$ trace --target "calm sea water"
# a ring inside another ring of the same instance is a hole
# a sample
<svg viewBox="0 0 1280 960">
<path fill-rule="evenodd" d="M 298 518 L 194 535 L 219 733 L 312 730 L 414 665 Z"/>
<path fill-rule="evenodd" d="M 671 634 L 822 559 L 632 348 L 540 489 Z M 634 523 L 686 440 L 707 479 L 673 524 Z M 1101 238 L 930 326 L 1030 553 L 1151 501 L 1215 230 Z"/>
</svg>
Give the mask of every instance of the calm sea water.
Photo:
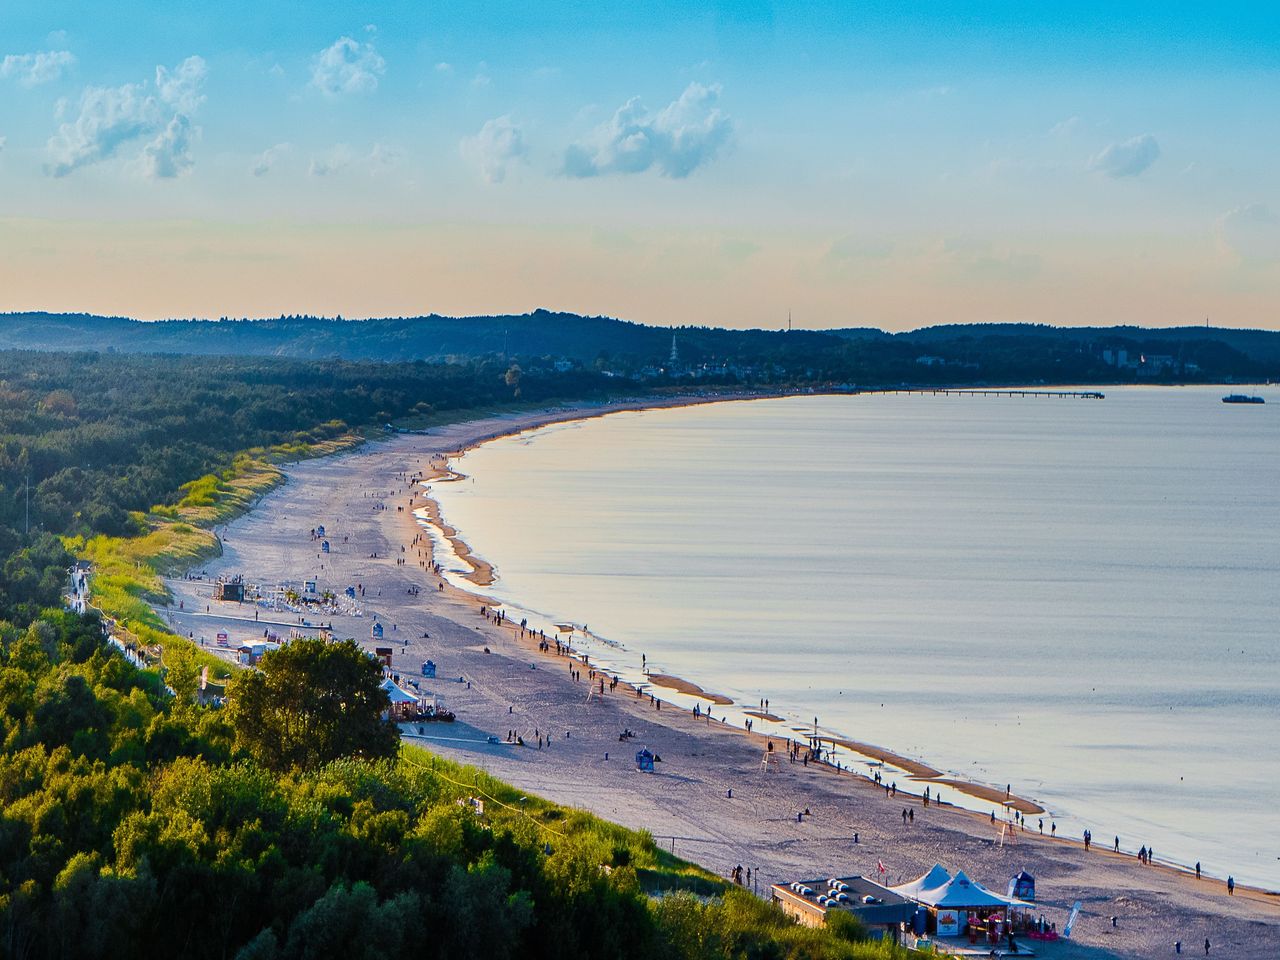
<svg viewBox="0 0 1280 960">
<path fill-rule="evenodd" d="M 499 573 L 492 592 L 539 622 L 573 621 L 613 645 L 595 642 L 593 652 L 634 677 L 643 652 L 651 668 L 685 677 L 751 708 L 764 696 L 790 729 L 809 726 L 884 746 L 956 774 L 1038 799 L 1069 836 L 1090 827 L 1098 841 L 1153 845 L 1158 855 L 1276 888 L 1280 880 L 1280 391 L 1267 388 L 1268 406 L 1224 406 L 1221 387 L 1108 389 L 1105 401 L 895 395 L 794 398 L 620 414 L 548 428 L 484 444 L 457 462 L 468 480 L 434 485 L 445 517 Z"/>
</svg>

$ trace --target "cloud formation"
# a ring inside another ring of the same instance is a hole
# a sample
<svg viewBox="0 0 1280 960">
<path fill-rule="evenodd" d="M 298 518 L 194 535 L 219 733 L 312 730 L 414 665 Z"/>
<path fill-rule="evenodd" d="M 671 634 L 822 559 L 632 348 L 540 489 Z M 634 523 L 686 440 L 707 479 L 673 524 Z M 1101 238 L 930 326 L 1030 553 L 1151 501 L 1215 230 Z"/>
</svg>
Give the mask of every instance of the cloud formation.
<svg viewBox="0 0 1280 960">
<path fill-rule="evenodd" d="M 0 78 L 14 78 L 22 86 L 29 88 L 59 79 L 65 71 L 76 63 L 76 57 L 69 51 L 61 50 L 12 55 L 6 55 L 0 63 Z"/>
<path fill-rule="evenodd" d="M 386 63 L 371 43 L 362 43 L 350 37 L 343 36 L 314 57 L 312 68 L 312 85 L 328 96 L 338 96 L 346 94 L 367 94 L 376 90 L 380 77 L 385 73 Z"/>
<path fill-rule="evenodd" d="M 1150 167 L 1160 157 L 1160 149 L 1157 140 L 1150 134 L 1144 134 L 1125 141 L 1110 145 L 1090 159 L 1089 168 L 1113 178 L 1120 178 L 1138 176 Z"/>
<path fill-rule="evenodd" d="M 509 114 L 487 121 L 475 136 L 463 139 L 460 144 L 460 151 L 463 157 L 477 164 L 485 180 L 491 183 L 499 183 L 504 180 L 509 166 L 527 155 L 528 150 L 521 127 L 513 122 Z"/>
<path fill-rule="evenodd" d="M 259 155 L 251 169 L 253 176 L 262 177 L 268 174 L 282 156 L 291 149 L 291 145 L 287 143 L 279 143 L 268 148 Z"/>
<path fill-rule="evenodd" d="M 1265 205 L 1256 203 L 1234 209 L 1220 217 L 1216 225 L 1216 233 L 1219 243 L 1224 250 L 1244 263 L 1259 264 L 1280 261 L 1280 218 Z"/>
<path fill-rule="evenodd" d="M 718 108 L 721 86 L 691 83 L 677 99 L 655 115 L 648 112 L 638 98 L 632 98 L 586 140 L 573 144 L 566 150 L 563 167 L 565 175 L 581 178 L 613 173 L 630 174 L 654 169 L 664 176 L 682 179 L 713 158 L 729 141 L 733 132 L 732 120 Z"/>
<path fill-rule="evenodd" d="M 116 156 L 123 147 L 145 137 L 152 137 L 139 154 L 143 170 L 149 177 L 164 179 L 176 177 L 190 170 L 193 164 L 190 147 L 199 130 L 192 124 L 192 116 L 204 99 L 201 90 L 208 69 L 202 57 L 191 56 L 171 71 L 162 66 L 157 67 L 154 94 L 146 83 L 123 85 L 119 87 L 86 87 L 81 96 L 78 115 L 73 122 L 63 123 L 47 145 L 50 160 L 45 169 L 52 176 L 63 177 L 78 169 Z"/>
</svg>

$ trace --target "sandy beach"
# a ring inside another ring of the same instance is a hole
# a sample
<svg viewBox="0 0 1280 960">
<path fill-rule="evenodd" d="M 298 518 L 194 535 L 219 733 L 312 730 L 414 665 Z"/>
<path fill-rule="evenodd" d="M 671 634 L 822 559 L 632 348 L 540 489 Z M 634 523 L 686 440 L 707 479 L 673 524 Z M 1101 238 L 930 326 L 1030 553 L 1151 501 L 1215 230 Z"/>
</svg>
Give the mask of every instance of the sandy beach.
<svg viewBox="0 0 1280 960">
<path fill-rule="evenodd" d="M 393 668 L 443 700 L 459 722 L 409 728 L 407 736 L 440 754 L 482 767 L 518 787 L 650 832 L 664 846 L 725 876 L 737 864 L 748 867 L 762 892 L 771 882 L 859 873 L 893 883 L 911 879 L 939 861 L 1003 892 L 1007 878 L 1024 868 L 1036 876 L 1044 914 L 1061 927 L 1074 901 L 1083 903 L 1073 942 L 1039 948 L 1042 955 L 1063 957 L 1172 956 L 1175 939 L 1198 953 L 1207 937 L 1216 956 L 1273 958 L 1280 954 L 1280 897 L 1241 887 L 1229 898 L 1222 880 L 1199 880 L 1178 869 L 1111 852 L 1111 837 L 1099 837 L 1092 852 L 1073 840 L 1037 835 L 1038 804 L 1011 795 L 1009 803 L 1026 814 L 1027 831 L 1007 832 L 984 815 L 918 799 L 926 780 L 902 786 L 893 796 L 862 773 L 790 761 L 785 746 L 792 727 L 758 711 L 752 734 L 662 700 L 664 688 L 718 704 L 713 678 L 653 677 L 649 691 L 592 680 L 590 665 L 538 648 L 537 638 L 482 612 L 486 600 L 443 583 L 430 572 L 429 543 L 413 513 L 426 499 L 405 478 L 443 468 L 442 459 L 484 439 L 567 419 L 654 404 L 549 410 L 474 421 L 370 443 L 352 453 L 286 466 L 287 481 L 240 519 L 221 529 L 224 555 L 202 567 L 203 580 L 172 580 L 174 628 L 209 641 L 225 630 L 233 647 L 272 629 L 286 635 L 297 618 L 211 600 L 212 578 L 233 573 L 267 589 L 314 579 L 321 591 L 362 587 L 360 615 L 329 616 L 337 636 L 354 636 L 371 648 L 374 619 L 384 628 L 377 645 L 393 648 Z M 927 779 L 940 776 L 932 766 L 872 745 L 844 739 L 843 747 Z M 662 757 L 653 776 L 636 773 L 631 755 L 643 745 Z M 941 779 L 934 781 L 1002 804 L 1005 791 Z M 492 583 L 493 571 L 475 557 L 477 586 Z M 438 665 L 437 680 L 422 679 L 419 666 L 429 657 Z M 310 532 L 322 523 L 332 548 L 325 554 Z M 453 531 L 445 531 L 456 553 L 466 549 Z M 523 737 L 524 748 L 505 742 L 511 730 Z M 1142 840 L 1121 835 L 1125 848 Z"/>
</svg>

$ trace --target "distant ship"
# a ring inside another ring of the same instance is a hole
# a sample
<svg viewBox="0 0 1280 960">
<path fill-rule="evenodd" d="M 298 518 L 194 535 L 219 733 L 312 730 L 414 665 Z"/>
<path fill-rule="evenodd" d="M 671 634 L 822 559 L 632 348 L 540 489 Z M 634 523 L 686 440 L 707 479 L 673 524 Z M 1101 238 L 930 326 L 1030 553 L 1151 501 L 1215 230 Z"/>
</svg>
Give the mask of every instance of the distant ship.
<svg viewBox="0 0 1280 960">
<path fill-rule="evenodd" d="M 1237 404 L 1265 404 L 1264 398 L 1259 396 L 1252 396 L 1241 394 L 1231 394 L 1222 398 L 1222 403 Z"/>
</svg>

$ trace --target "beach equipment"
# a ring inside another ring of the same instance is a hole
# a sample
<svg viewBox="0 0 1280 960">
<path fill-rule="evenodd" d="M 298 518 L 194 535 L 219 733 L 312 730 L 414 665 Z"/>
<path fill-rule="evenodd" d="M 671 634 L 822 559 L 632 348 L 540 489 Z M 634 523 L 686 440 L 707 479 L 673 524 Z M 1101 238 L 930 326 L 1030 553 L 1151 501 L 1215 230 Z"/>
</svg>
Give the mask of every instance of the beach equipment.
<svg viewBox="0 0 1280 960">
<path fill-rule="evenodd" d="M 646 748 L 643 748 L 635 753 L 635 757 L 636 771 L 643 772 L 652 773 L 656 771 L 654 765 L 655 761 L 654 754 Z"/>
<path fill-rule="evenodd" d="M 424 678 L 436 678 L 436 665 L 433 661 L 428 659 L 422 663 L 421 673 Z"/>
</svg>

